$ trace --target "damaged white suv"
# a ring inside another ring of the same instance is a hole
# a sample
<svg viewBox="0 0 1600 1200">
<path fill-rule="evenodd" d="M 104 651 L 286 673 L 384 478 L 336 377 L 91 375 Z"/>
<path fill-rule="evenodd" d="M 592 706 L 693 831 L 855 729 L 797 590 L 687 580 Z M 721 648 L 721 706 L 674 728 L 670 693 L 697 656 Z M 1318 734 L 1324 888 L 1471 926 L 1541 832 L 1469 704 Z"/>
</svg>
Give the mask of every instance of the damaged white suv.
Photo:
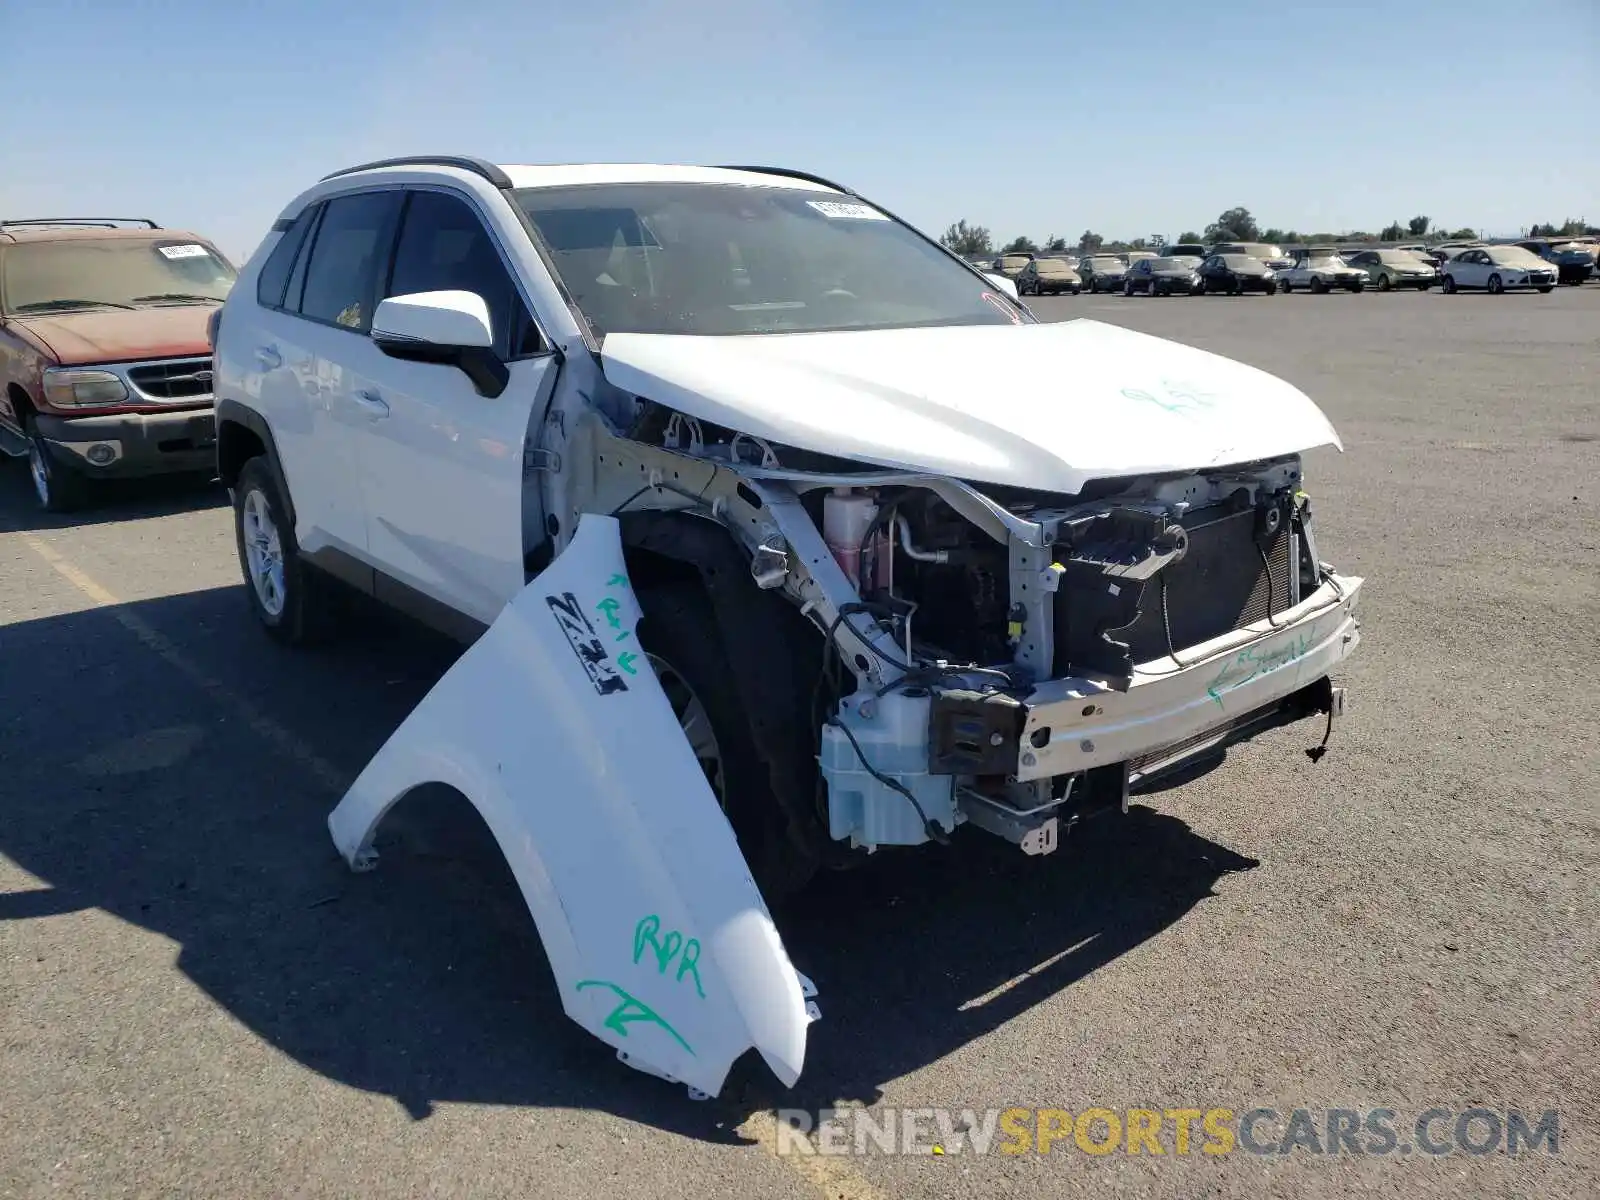
<svg viewBox="0 0 1600 1200">
<path fill-rule="evenodd" d="M 1213 354 L 1089 320 L 1038 323 L 1008 288 L 844 187 L 792 170 L 629 165 L 498 166 L 460 157 L 373 163 L 328 176 L 291 202 L 240 277 L 214 328 L 219 467 L 234 496 L 240 557 L 255 615 L 279 639 L 304 642 L 332 630 L 339 580 L 458 634 L 472 645 L 369 764 L 328 819 L 335 844 L 354 868 L 371 867 L 378 822 L 412 788 L 442 782 L 467 796 L 497 838 L 536 920 L 566 1012 L 639 1068 L 714 1095 L 735 1058 L 754 1046 L 787 1085 L 800 1074 L 815 990 L 790 962 L 766 905 L 813 874 L 884 848 L 944 840 L 964 823 L 1041 854 L 1080 816 L 1117 807 L 1156 774 L 1267 726 L 1317 714 L 1323 743 L 1343 700 L 1328 675 L 1356 646 L 1359 581 L 1319 560 L 1299 454 L 1339 439 L 1320 409 L 1290 384 Z"/>
</svg>

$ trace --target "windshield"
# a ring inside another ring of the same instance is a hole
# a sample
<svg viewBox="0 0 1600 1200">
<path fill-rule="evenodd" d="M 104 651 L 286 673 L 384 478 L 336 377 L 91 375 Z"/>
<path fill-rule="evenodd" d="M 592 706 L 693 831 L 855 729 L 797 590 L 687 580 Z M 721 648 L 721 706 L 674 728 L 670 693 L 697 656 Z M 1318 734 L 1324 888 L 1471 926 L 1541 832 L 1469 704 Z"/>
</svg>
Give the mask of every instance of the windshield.
<svg viewBox="0 0 1600 1200">
<path fill-rule="evenodd" d="M 1486 252 L 1492 262 L 1498 265 L 1525 267 L 1544 267 L 1546 262 L 1531 252 L 1518 246 L 1497 246 L 1487 248 Z"/>
<path fill-rule="evenodd" d="M 1393 265 L 1421 265 L 1423 261 L 1416 252 L 1400 250 L 1380 250 L 1375 252 L 1381 262 Z"/>
<path fill-rule="evenodd" d="M 1001 262 L 1004 268 L 1015 268 L 1019 269 L 1026 266 L 1028 262 L 1034 261 L 1023 255 L 1007 255 L 1002 257 Z"/>
<path fill-rule="evenodd" d="M 1095 256 L 1090 260 L 1093 268 L 1097 271 L 1109 271 L 1122 270 L 1125 265 L 1121 260 L 1113 256 Z"/>
<path fill-rule="evenodd" d="M 8 314 L 20 314 L 100 307 L 137 307 L 225 300 L 236 276 L 236 270 L 211 247 L 191 240 L 151 240 L 132 238 L 19 242 L 5 247 L 0 291 Z"/>
<path fill-rule="evenodd" d="M 686 183 L 628 183 L 520 189 L 512 194 L 535 228 L 559 276 L 595 332 L 738 334 L 1022 323 L 1025 314 L 989 289 L 983 278 L 909 229 L 853 197 L 798 188 Z"/>
<path fill-rule="evenodd" d="M 1155 259 L 1151 264 L 1152 270 L 1163 270 L 1184 271 L 1191 270 L 1201 262 L 1200 258 L 1189 256 L 1168 256 Z"/>
<path fill-rule="evenodd" d="M 1036 265 L 1037 274 L 1067 274 L 1071 268 L 1064 260 L 1051 260 L 1039 260 Z"/>
</svg>

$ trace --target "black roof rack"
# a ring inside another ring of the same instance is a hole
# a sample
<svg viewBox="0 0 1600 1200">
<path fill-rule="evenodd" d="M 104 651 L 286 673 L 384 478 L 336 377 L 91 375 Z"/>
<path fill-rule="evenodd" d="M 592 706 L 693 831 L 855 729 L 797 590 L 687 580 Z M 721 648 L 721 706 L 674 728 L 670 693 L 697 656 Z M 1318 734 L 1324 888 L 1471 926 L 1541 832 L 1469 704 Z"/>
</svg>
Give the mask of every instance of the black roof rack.
<svg viewBox="0 0 1600 1200">
<path fill-rule="evenodd" d="M 0 228 L 24 226 L 69 226 L 84 225 L 100 227 L 115 228 L 119 222 L 143 225 L 151 229 L 161 229 L 160 225 L 148 218 L 118 217 L 48 217 L 44 218 L 10 219 L 0 219 Z"/>
<path fill-rule="evenodd" d="M 485 179 L 498 189 L 510 189 L 513 185 L 512 180 L 500 167 L 481 159 L 468 156 L 440 155 L 420 155 L 389 158 L 356 165 L 333 172 L 323 177 L 323 181 L 362 171 L 388 167 L 411 166 L 437 166 L 452 167 L 471 172 Z"/>
</svg>

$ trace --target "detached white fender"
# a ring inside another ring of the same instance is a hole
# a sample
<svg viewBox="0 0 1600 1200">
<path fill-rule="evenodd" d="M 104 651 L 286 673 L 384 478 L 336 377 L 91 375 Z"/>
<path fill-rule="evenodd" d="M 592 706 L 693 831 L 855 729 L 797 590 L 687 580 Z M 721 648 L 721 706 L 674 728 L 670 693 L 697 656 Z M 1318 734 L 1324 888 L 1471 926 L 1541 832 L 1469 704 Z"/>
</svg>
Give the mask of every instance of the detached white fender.
<svg viewBox="0 0 1600 1200">
<path fill-rule="evenodd" d="M 440 680 L 375 756 L 328 818 L 333 841 L 352 868 L 363 871 L 376 863 L 371 839 L 385 812 L 411 789 L 436 781 L 460 790 L 482 814 L 513 871 L 543 941 L 566 1014 L 640 1069 L 715 1096 L 735 1059 L 753 1045 L 787 1087 L 801 1073 L 814 990 L 793 967 L 732 832 L 636 638 L 639 611 L 626 572 L 617 520 L 585 514 L 567 548 L 508 604 L 489 629 Z"/>
</svg>

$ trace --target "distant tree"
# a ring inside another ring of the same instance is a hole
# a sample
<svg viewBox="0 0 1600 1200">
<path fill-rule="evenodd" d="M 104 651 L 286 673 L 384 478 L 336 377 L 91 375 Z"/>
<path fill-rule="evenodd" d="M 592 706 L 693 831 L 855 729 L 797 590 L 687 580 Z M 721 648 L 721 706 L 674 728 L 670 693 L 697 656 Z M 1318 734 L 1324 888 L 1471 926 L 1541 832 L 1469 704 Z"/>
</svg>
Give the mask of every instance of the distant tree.
<svg viewBox="0 0 1600 1200">
<path fill-rule="evenodd" d="M 1427 234 L 1431 226 L 1431 218 L 1422 215 L 1412 217 L 1407 223 L 1407 233 L 1412 237 L 1420 238 Z"/>
<path fill-rule="evenodd" d="M 1087 254 L 1092 254 L 1101 249 L 1104 243 L 1104 237 L 1087 229 L 1081 236 L 1078 244 L 1081 252 Z"/>
<path fill-rule="evenodd" d="M 1384 227 L 1379 236 L 1381 240 L 1390 241 L 1403 239 L 1407 234 L 1409 227 L 1402 225 L 1398 220 Z"/>
<path fill-rule="evenodd" d="M 964 219 L 950 225 L 940 240 L 942 244 L 956 254 L 966 256 L 992 252 L 993 248 L 990 230 L 986 227 L 971 225 Z"/>
<path fill-rule="evenodd" d="M 1585 223 L 1582 219 L 1566 218 L 1558 233 L 1559 236 L 1575 236 L 1582 235 L 1585 231 Z"/>
<path fill-rule="evenodd" d="M 1286 240 L 1284 231 L 1276 228 L 1269 228 L 1261 233 L 1260 240 L 1266 243 L 1279 244 Z"/>
<path fill-rule="evenodd" d="M 1306 241 L 1305 236 L 1294 230 L 1290 230 L 1285 232 L 1281 240 L 1282 243 L 1291 245 L 1302 244 Z"/>
<path fill-rule="evenodd" d="M 1001 253 L 1038 253 L 1038 247 L 1031 239 L 1025 236 L 1018 236 L 1001 248 Z"/>
<path fill-rule="evenodd" d="M 1064 252 L 1068 249 L 1066 241 L 1063 237 L 1056 235 L 1050 235 L 1044 244 L 1043 253 L 1059 253 Z"/>
<path fill-rule="evenodd" d="M 1134 239 L 1127 244 L 1128 248 L 1134 250 L 1144 250 L 1149 248 L 1149 241 L 1142 237 Z"/>
<path fill-rule="evenodd" d="M 1177 242 L 1182 243 L 1196 243 L 1202 240 L 1201 235 L 1193 231 L 1185 231 L 1178 236 Z"/>
<path fill-rule="evenodd" d="M 1546 224 L 1536 223 L 1528 228 L 1528 236 L 1531 238 L 1541 238 L 1553 236 L 1557 233 L 1555 226 Z"/>
<path fill-rule="evenodd" d="M 1364 231 L 1353 231 L 1340 235 L 1329 236 L 1331 241 L 1366 242 L 1381 240 L 1371 233 Z"/>
<path fill-rule="evenodd" d="M 1462 227 L 1448 234 L 1447 237 L 1452 240 L 1474 239 L 1478 237 L 1478 232 L 1470 227 Z"/>
<path fill-rule="evenodd" d="M 1234 241 L 1251 242 L 1261 241 L 1260 229 L 1249 210 L 1241 206 L 1224 211 L 1206 230 L 1206 240 L 1212 242 Z"/>
</svg>

